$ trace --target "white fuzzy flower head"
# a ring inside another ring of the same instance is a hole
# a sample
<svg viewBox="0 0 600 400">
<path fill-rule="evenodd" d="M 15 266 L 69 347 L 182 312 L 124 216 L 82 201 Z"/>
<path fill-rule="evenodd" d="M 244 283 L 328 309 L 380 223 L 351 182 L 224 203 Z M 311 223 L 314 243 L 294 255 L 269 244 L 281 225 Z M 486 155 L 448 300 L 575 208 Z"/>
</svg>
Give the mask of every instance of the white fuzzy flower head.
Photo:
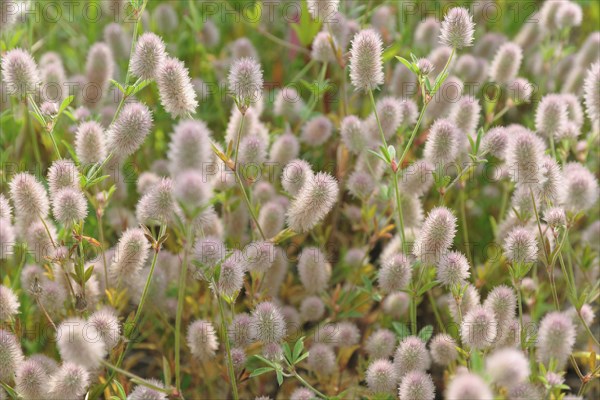
<svg viewBox="0 0 600 400">
<path fill-rule="evenodd" d="M 544 316 L 540 324 L 537 338 L 536 347 L 537 360 L 547 365 L 554 358 L 557 362 L 560 369 L 565 364 L 572 351 L 576 336 L 576 331 L 574 326 L 570 317 L 564 313 L 556 312 L 551 312 Z"/>
<path fill-rule="evenodd" d="M 301 233 L 308 232 L 327 215 L 337 200 L 339 189 L 338 184 L 335 178 L 329 174 L 324 172 L 320 172 L 308 179 L 302 187 L 297 196 L 292 202 L 287 215 L 287 221 L 290 228 L 295 231 Z"/>
<path fill-rule="evenodd" d="M 577 162 L 568 162 L 563 169 L 564 181 L 567 185 L 566 190 L 566 195 L 564 199 L 564 203 L 567 209 L 575 212 L 585 211 L 593 207 L 596 203 L 599 195 L 598 188 L 598 182 L 595 176 L 583 165 Z"/>
<path fill-rule="evenodd" d="M 312 147 L 322 146 L 331 136 L 333 129 L 333 124 L 326 116 L 317 116 L 308 121 L 302 128 L 301 141 Z"/>
<path fill-rule="evenodd" d="M 435 387 L 431 375 L 421 371 L 412 371 L 402 378 L 399 388 L 399 395 L 400 399 L 423 400 L 434 400 L 435 396 Z"/>
<path fill-rule="evenodd" d="M 383 65 L 382 57 L 383 47 L 382 41 L 380 35 L 373 30 L 367 29 L 359 32 L 355 35 L 352 41 L 350 64 L 350 76 L 352 84 L 357 90 L 362 90 L 367 91 L 375 89 L 384 82 Z"/>
<path fill-rule="evenodd" d="M 331 275 L 331 266 L 326 257 L 325 254 L 315 247 L 305 247 L 299 255 L 298 266 L 298 271 L 300 280 L 308 293 L 313 294 L 326 289 Z"/>
<path fill-rule="evenodd" d="M 552 137 L 556 138 L 560 138 L 568 120 L 567 107 L 560 95 L 550 94 L 542 98 L 537 108 L 535 117 L 536 129 L 540 134 L 548 138 Z"/>
<path fill-rule="evenodd" d="M 353 115 L 349 115 L 342 120 L 341 129 L 341 136 L 342 140 L 348 149 L 354 154 L 358 154 L 368 147 L 369 141 L 369 137 L 365 133 L 363 129 L 362 122 L 359 118 Z"/>
<path fill-rule="evenodd" d="M 25 399 L 42 399 L 46 393 L 46 389 L 45 387 L 48 381 L 49 377 L 43 365 L 38 360 L 32 359 L 28 359 L 19 366 L 17 370 L 15 379 L 17 392 Z"/>
<path fill-rule="evenodd" d="M 448 334 L 440 333 L 433 337 L 430 343 L 430 348 L 431 356 L 434 362 L 442 366 L 446 366 L 458 358 L 458 352 L 456 349 L 457 344 L 455 340 Z"/>
<path fill-rule="evenodd" d="M 412 268 L 409 258 L 405 255 L 400 253 L 384 260 L 378 275 L 379 286 L 383 293 L 388 293 L 401 290 L 405 288 L 411 280 Z"/>
<path fill-rule="evenodd" d="M 143 230 L 138 228 L 130 228 L 123 233 L 117 245 L 109 271 L 111 277 L 116 282 L 120 281 L 124 282 L 135 277 L 144 265 L 148 257 L 150 246 Z"/>
<path fill-rule="evenodd" d="M 445 45 L 457 49 L 472 46 L 474 31 L 474 23 L 472 17 L 466 8 L 456 7 L 450 10 L 445 17 L 441 25 L 440 42 Z"/>
<path fill-rule="evenodd" d="M 168 395 L 163 392 L 158 391 L 147 387 L 142 385 L 137 385 L 129 395 L 126 400 L 168 400 Z M 164 385 L 159 380 L 153 379 L 148 379 L 147 382 L 158 388 L 164 388 Z"/>
<path fill-rule="evenodd" d="M 90 85 L 90 89 L 83 92 L 86 97 L 82 100 L 87 107 L 94 107 L 100 104 L 102 98 L 104 98 L 108 88 L 109 81 L 113 76 L 115 65 L 113 54 L 109 46 L 102 42 L 97 42 L 90 48 L 86 62 L 86 84 Z"/>
<path fill-rule="evenodd" d="M 48 184 L 51 196 L 53 196 L 61 189 L 68 188 L 79 189 L 79 180 L 80 174 L 74 162 L 66 159 L 54 161 L 48 170 Z"/>
<path fill-rule="evenodd" d="M 534 85 L 525 78 L 518 77 L 508 84 L 508 93 L 513 102 L 517 104 L 526 103 L 530 101 L 534 89 Z"/>
<path fill-rule="evenodd" d="M 584 101 L 586 108 L 586 112 L 591 121 L 596 124 L 600 123 L 600 62 L 595 62 L 586 73 L 584 84 Z"/>
<path fill-rule="evenodd" d="M 507 165 L 509 169 L 512 180 L 516 182 L 518 186 L 526 186 L 526 187 L 539 185 L 542 180 L 541 171 L 545 147 L 543 140 L 532 132 L 526 129 L 519 129 L 510 133 L 505 155 Z"/>
<path fill-rule="evenodd" d="M 119 342 L 121 330 L 119 321 L 115 311 L 109 308 L 104 308 L 91 314 L 88 321 L 92 326 L 94 326 L 106 345 L 109 351 L 113 349 Z"/>
<path fill-rule="evenodd" d="M 416 240 L 413 249 L 413 254 L 424 263 L 432 264 L 439 260 L 442 255 L 452 244 L 456 231 L 456 218 L 452 212 L 446 207 L 436 207 L 430 211 Z"/>
<path fill-rule="evenodd" d="M 335 62 L 336 58 L 332 45 L 332 43 L 337 47 L 335 43 L 335 39 L 327 32 L 321 30 L 315 37 L 312 44 L 312 49 L 311 56 L 313 60 L 324 63 L 327 62 Z"/>
<path fill-rule="evenodd" d="M 273 143 L 270 150 L 269 155 L 269 159 L 271 162 L 275 162 L 281 165 L 285 165 L 294 159 L 298 157 L 300 149 L 300 145 L 298 139 L 293 134 L 288 132 L 278 137 Z"/>
<path fill-rule="evenodd" d="M 583 14 L 581 6 L 573 1 L 563 1 L 558 8 L 555 15 L 555 20 L 554 22 L 559 29 L 576 27 L 581 25 L 583 18 Z"/>
<path fill-rule="evenodd" d="M 465 315 L 461 325 L 461 338 L 463 343 L 475 349 L 483 349 L 488 348 L 494 344 L 497 335 L 498 323 L 495 317 L 494 312 L 482 306 L 477 306 Z"/>
<path fill-rule="evenodd" d="M 408 373 L 412 371 L 425 371 L 430 368 L 431 361 L 429 353 L 426 347 L 426 342 L 415 336 L 408 336 L 401 341 L 394 355 L 394 365 L 397 373 L 400 378 L 404 377 Z"/>
<path fill-rule="evenodd" d="M 470 373 L 459 373 L 451 380 L 446 389 L 445 398 L 449 400 L 480 399 L 493 399 L 494 395 L 485 381 L 477 375 Z"/>
<path fill-rule="evenodd" d="M 523 227 L 517 227 L 510 231 L 504 245 L 505 255 L 510 261 L 520 263 L 529 263 L 533 262 L 537 259 L 538 249 L 535 235 L 531 230 Z"/>
<path fill-rule="evenodd" d="M 16 48 L 3 54 L 1 65 L 2 81 L 6 83 L 6 88 L 9 94 L 19 97 L 24 97 L 35 90 L 40 81 L 40 74 L 36 64 L 30 53 L 22 49 Z"/>
<path fill-rule="evenodd" d="M 523 57 L 523 52 L 520 46 L 511 42 L 506 42 L 498 50 L 490 66 L 489 74 L 492 81 L 501 84 L 508 84 L 516 79 Z"/>
<path fill-rule="evenodd" d="M 300 314 L 303 321 L 317 322 L 322 318 L 325 313 L 325 305 L 319 297 L 315 296 L 310 296 L 305 298 L 302 302 L 300 306 Z"/>
<path fill-rule="evenodd" d="M 256 306 L 252 314 L 256 331 L 256 338 L 264 343 L 279 343 L 286 333 L 286 327 L 284 319 L 279 308 L 274 304 L 270 302 L 262 302 Z"/>
<path fill-rule="evenodd" d="M 201 361 L 212 359 L 214 357 L 219 346 L 215 328 L 214 327 L 211 322 L 203 320 L 197 320 L 192 322 L 188 328 L 187 337 L 187 342 L 193 356 Z"/>
<path fill-rule="evenodd" d="M 396 342 L 396 337 L 394 333 L 389 330 L 385 329 L 379 329 L 370 335 L 365 344 L 365 349 L 366 351 L 372 359 L 386 359 L 390 357 L 394 351 L 394 349 Z"/>
<path fill-rule="evenodd" d="M 458 153 L 461 133 L 456 126 L 455 123 L 448 119 L 437 119 L 431 128 L 424 149 L 424 159 L 433 164 L 440 164 L 443 166 L 454 161 Z"/>
<path fill-rule="evenodd" d="M 437 266 L 437 279 L 444 285 L 448 287 L 459 284 L 463 284 L 467 280 L 470 275 L 470 267 L 466 258 L 462 253 L 453 251 L 442 255 Z"/>
<path fill-rule="evenodd" d="M 83 366 L 72 362 L 64 362 L 59 369 L 52 374 L 48 383 L 47 390 L 50 398 L 55 399 L 70 399 L 81 398 L 86 392 L 86 390 L 90 382 L 89 374 Z"/>
<path fill-rule="evenodd" d="M 180 117 L 194 112 L 198 104 L 193 86 L 188 71 L 183 62 L 175 58 L 167 57 L 162 63 L 159 69 L 156 77 L 161 103 L 166 111 L 174 118 Z"/>
<path fill-rule="evenodd" d="M 62 359 L 71 362 L 75 363 L 89 369 L 93 369 L 99 366 L 107 351 L 103 338 L 93 325 L 80 318 L 71 318 L 65 320 L 58 326 L 56 339 L 58 348 Z"/>
<path fill-rule="evenodd" d="M 544 214 L 543 218 L 549 226 L 553 227 L 566 226 L 566 217 L 565 210 L 560 207 L 553 207 L 546 210 Z"/>
<path fill-rule="evenodd" d="M 37 217 L 45 218 L 49 210 L 49 203 L 46 191 L 43 185 L 32 175 L 28 173 L 17 173 L 10 182 L 10 195 L 15 207 L 16 216 L 28 219 L 37 219 Z"/>
<path fill-rule="evenodd" d="M 496 351 L 488 356 L 486 360 L 486 371 L 491 377 L 493 382 L 501 386 L 509 388 L 515 385 L 526 381 L 530 374 L 528 358 L 524 355 L 522 351 L 514 348 L 504 348 Z"/>
<path fill-rule="evenodd" d="M 170 171 L 173 176 L 187 169 L 202 170 L 203 165 L 211 159 L 211 151 L 210 142 L 211 132 L 203 121 L 199 120 L 183 120 L 176 125 L 171 136 L 168 153 L 169 167 Z"/>
<path fill-rule="evenodd" d="M 80 190 L 67 187 L 59 190 L 54 195 L 52 199 L 52 206 L 53 214 L 57 221 L 65 225 L 70 225 L 84 219 L 87 215 L 87 201 L 84 195 Z"/>
<path fill-rule="evenodd" d="M 249 57 L 246 57 L 235 60 L 231 67 L 228 78 L 229 84 L 229 88 L 233 93 L 240 108 L 244 112 L 247 107 L 257 102 L 261 95 L 263 87 L 263 72 L 260 64 L 256 59 Z"/>
<path fill-rule="evenodd" d="M 515 318 L 517 302 L 516 296 L 513 289 L 505 285 L 498 285 L 488 295 L 484 303 L 484 307 L 494 312 L 497 322 L 502 325 Z"/>
<path fill-rule="evenodd" d="M 0 321 L 6 321 L 14 316 L 19 313 L 19 309 L 20 303 L 17 296 L 15 294 L 12 289 L 4 285 L 0 285 Z"/>
<path fill-rule="evenodd" d="M 113 124 L 108 128 L 107 135 L 107 149 L 109 153 L 113 152 L 117 158 L 122 159 L 132 154 L 139 149 L 150 132 L 153 124 L 152 119 L 152 114 L 146 105 L 134 102 L 125 105 Z"/>
<path fill-rule="evenodd" d="M 106 156 L 105 135 L 102 126 L 95 121 L 87 121 L 80 124 L 77 129 L 75 136 L 75 151 L 80 162 L 85 165 L 86 164 L 98 163 L 104 160 Z"/>
<path fill-rule="evenodd" d="M 142 197 L 138 203 L 136 211 L 137 220 L 141 223 L 150 225 L 155 224 L 166 224 L 173 221 L 177 208 L 173 195 L 172 181 L 168 178 L 163 178 L 160 182 L 153 186 L 151 190 Z"/>
<path fill-rule="evenodd" d="M 134 53 L 130 61 L 130 70 L 134 76 L 136 76 L 144 80 L 155 78 L 157 72 L 166 56 L 164 43 L 160 37 L 151 32 L 146 32 L 139 37 Z"/>
<path fill-rule="evenodd" d="M 20 343 L 13 333 L 0 329 L 0 380 L 4 382 L 11 382 L 17 369 L 24 359 Z"/>
<path fill-rule="evenodd" d="M 334 373 L 337 366 L 335 353 L 331 347 L 322 343 L 315 343 L 310 347 L 307 362 L 309 368 L 319 375 L 330 375 Z"/>
<path fill-rule="evenodd" d="M 365 380 L 370 391 L 374 393 L 380 393 L 393 394 L 396 389 L 398 380 L 396 372 L 393 365 L 390 361 L 383 359 L 379 359 L 370 364 L 366 372 Z"/>
</svg>

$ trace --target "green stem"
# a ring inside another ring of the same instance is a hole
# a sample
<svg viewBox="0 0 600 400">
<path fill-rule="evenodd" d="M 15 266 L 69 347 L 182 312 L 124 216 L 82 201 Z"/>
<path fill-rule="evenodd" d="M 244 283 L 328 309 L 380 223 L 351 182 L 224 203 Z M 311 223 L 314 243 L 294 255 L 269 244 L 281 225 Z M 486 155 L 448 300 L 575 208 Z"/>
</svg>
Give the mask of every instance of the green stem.
<svg viewBox="0 0 600 400">
<path fill-rule="evenodd" d="M 245 116 L 245 113 L 242 113 L 240 123 L 236 140 L 236 147 L 234 163 L 234 172 L 236 179 L 244 198 L 246 204 L 252 219 L 258 230 L 263 240 L 266 240 L 266 237 L 260 225 L 253 209 L 249 198 L 244 187 L 244 185 L 239 174 L 238 156 L 239 152 L 239 148 Z"/>
<path fill-rule="evenodd" d="M 438 324 L 438 328 L 444 332 L 445 332 L 445 327 L 437 306 L 437 304 L 430 290 L 427 291 L 428 298 L 431 304 L 436 320 Z"/>
<path fill-rule="evenodd" d="M 160 244 L 157 244 L 155 249 L 149 273 L 144 286 L 140 301 L 138 305 L 137 310 L 135 314 L 133 322 L 133 326 L 136 327 L 139 321 L 140 316 L 141 316 L 151 283 L 159 252 L 160 252 Z M 161 224 L 159 233 L 157 241 L 160 241 L 165 234 L 166 230 L 166 224 Z"/>
<path fill-rule="evenodd" d="M 328 396 L 325 395 L 321 392 L 316 389 L 305 380 L 294 370 L 293 373 L 294 377 L 300 381 L 303 385 L 312 391 L 317 395 L 325 399 L 328 399 Z"/>
<path fill-rule="evenodd" d="M 517 298 L 519 318 L 519 334 L 521 346 L 523 350 L 525 349 L 524 338 L 523 316 L 522 295 L 520 282 L 514 280 L 513 283 L 517 291 Z"/>
<path fill-rule="evenodd" d="M 108 361 L 102 360 L 101 363 L 103 365 L 107 368 L 126 376 L 135 381 L 136 383 L 151 389 L 162 393 L 171 394 L 171 388 L 165 388 L 157 386 L 150 382 L 134 374 L 129 372 L 109 363 Z"/>
<path fill-rule="evenodd" d="M 376 120 L 380 134 L 382 142 L 383 148 L 384 146 L 386 153 L 387 151 L 387 142 L 378 115 L 372 89 L 369 89 L 369 95 L 374 115 L 375 115 Z"/>
<path fill-rule="evenodd" d="M 395 191 L 396 203 L 399 221 L 400 232 L 401 236 L 402 250 L 403 254 L 406 251 L 405 246 L 405 230 L 402 210 L 400 196 L 398 180 L 398 173 L 393 171 L 393 183 Z"/>
<path fill-rule="evenodd" d="M 105 283 L 105 288 L 107 291 L 109 287 L 108 274 L 108 270 L 106 257 L 106 253 L 104 249 L 105 238 L 104 237 L 104 230 L 103 226 L 102 217 L 97 210 L 96 217 L 97 215 L 97 221 L 99 232 L 99 236 L 101 244 L 100 250 L 102 254 Z"/>
<path fill-rule="evenodd" d="M 192 231 L 191 226 L 189 223 L 186 229 L 186 239 L 182 265 L 180 273 L 178 287 L 179 287 L 178 294 L 178 300 L 176 317 L 175 336 L 175 366 L 176 388 L 181 393 L 181 374 L 180 372 L 181 368 L 180 361 L 181 339 L 181 323 L 183 311 L 183 307 L 185 300 L 185 291 L 188 266 L 188 258 L 191 250 L 190 246 L 192 245 Z"/>
<path fill-rule="evenodd" d="M 227 329 L 221 295 L 217 291 L 217 298 L 221 320 L 221 327 L 223 338 L 225 345 L 227 356 L 227 367 L 232 391 L 234 400 L 238 400 L 239 398 L 236 380 L 233 363 L 232 361 L 231 350 Z"/>
<path fill-rule="evenodd" d="M 468 228 L 467 223 L 465 201 L 465 191 L 464 189 L 460 191 L 459 197 L 461 218 L 461 222 L 463 234 L 463 238 L 465 242 L 465 251 L 470 264 L 473 271 L 473 276 L 475 276 L 474 273 L 475 267 L 471 253 L 470 249 L 470 245 L 468 233 Z"/>
</svg>

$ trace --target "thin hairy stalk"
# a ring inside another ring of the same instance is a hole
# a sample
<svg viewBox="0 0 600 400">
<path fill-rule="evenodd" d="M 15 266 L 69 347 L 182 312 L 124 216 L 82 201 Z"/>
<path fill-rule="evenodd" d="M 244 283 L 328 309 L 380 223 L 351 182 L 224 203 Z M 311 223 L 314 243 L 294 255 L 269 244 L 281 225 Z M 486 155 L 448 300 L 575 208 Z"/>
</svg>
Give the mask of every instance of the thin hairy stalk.
<svg viewBox="0 0 600 400">
<path fill-rule="evenodd" d="M 62 159 L 62 157 L 59 150 L 55 139 L 53 133 L 53 125 L 51 130 L 47 130 L 53 144 L 54 149 L 59 159 Z M 43 115 L 40 110 L 36 103 L 31 94 L 28 94 L 28 98 L 31 105 L 37 115 L 41 117 Z M 43 128 L 47 128 L 46 126 Z"/>
<path fill-rule="evenodd" d="M 242 180 L 239 174 L 238 156 L 239 152 L 239 148 L 245 116 L 245 114 L 243 111 L 238 129 L 238 132 L 236 140 L 236 148 L 234 162 L 234 167 L 233 169 L 236 180 L 240 189 L 242 193 L 247 207 L 252 219 L 258 230 L 263 240 L 267 239 L 259 223 L 256 215 L 249 198 L 247 194 Z"/>
<path fill-rule="evenodd" d="M 398 181 L 398 172 L 396 171 L 392 173 L 393 179 L 393 183 L 395 192 L 396 202 L 397 211 L 398 215 L 402 247 L 402 252 L 406 252 L 405 245 L 405 231 L 403 215 L 403 210 L 402 212 L 400 193 Z"/>
<path fill-rule="evenodd" d="M 430 303 L 436 319 L 437 324 L 438 322 L 438 327 L 441 331 L 445 333 L 446 331 L 444 324 L 438 309 L 436 301 L 431 292 L 431 290 L 428 290 L 427 293 Z"/>
<path fill-rule="evenodd" d="M 525 350 L 524 336 L 523 319 L 522 295 L 520 282 L 515 279 L 512 284 L 515 286 L 517 293 L 518 314 L 519 318 L 519 336 L 522 349 Z"/>
<path fill-rule="evenodd" d="M 377 111 L 372 89 L 369 89 L 369 96 L 374 115 L 375 115 L 376 120 L 380 134 L 382 142 L 382 144 L 386 150 L 387 152 L 387 143 L 380 121 Z"/>
<path fill-rule="evenodd" d="M 27 109 L 27 105 L 25 101 L 24 106 L 24 110 L 25 116 L 24 114 L 25 124 L 25 130 L 29 132 L 31 136 L 32 143 L 32 147 L 34 152 L 34 156 L 38 165 L 42 165 L 41 157 L 38 142 L 29 113 Z"/>
<path fill-rule="evenodd" d="M 42 312 L 50 324 L 51 324 L 55 331 L 57 331 L 57 327 L 45 308 L 42 302 L 40 301 L 39 296 L 35 296 L 35 298 L 36 302 L 42 311 Z"/>
<path fill-rule="evenodd" d="M 296 379 L 297 379 L 306 387 L 317 395 L 323 398 L 324 399 L 328 399 L 328 396 L 327 396 L 321 392 L 316 389 L 311 385 L 294 370 L 293 369 L 292 374 Z"/>
<path fill-rule="evenodd" d="M 181 323 L 183 311 L 183 307 L 185 300 L 185 291 L 188 267 L 188 258 L 191 251 L 192 241 L 193 241 L 191 224 L 187 223 L 186 229 L 183 259 L 178 284 L 178 297 L 175 332 L 175 369 L 176 387 L 179 392 L 181 391 L 181 365 L 180 361 L 181 343 Z"/>
<path fill-rule="evenodd" d="M 160 241 L 166 233 L 166 226 L 163 222 L 160 227 L 158 238 L 158 242 L 155 245 L 154 253 L 149 273 L 144 286 L 140 300 L 134 317 L 133 324 L 134 329 L 138 323 L 143 310 L 144 306 L 148 293 L 151 283 L 153 275 L 157 260 L 161 247 Z"/>
<path fill-rule="evenodd" d="M 157 386 L 150 382 L 136 375 L 118 367 L 104 360 L 101 360 L 101 364 L 107 368 L 113 371 L 123 375 L 135 381 L 135 383 L 156 391 L 167 394 L 171 394 L 172 390 L 171 388 L 165 388 Z"/>
<path fill-rule="evenodd" d="M 414 127 L 408 142 L 402 154 L 398 163 L 398 168 L 401 169 L 404 161 L 410 149 L 415 138 L 421 123 L 430 100 L 424 99 L 422 108 L 420 113 L 416 124 Z M 455 53 L 455 49 L 452 49 L 451 53 L 444 68 L 439 76 L 444 76 Z M 432 98 L 436 93 L 431 93 Z M 441 86 L 442 81 L 438 86 Z"/>
<path fill-rule="evenodd" d="M 105 289 L 109 288 L 108 274 L 108 270 L 106 257 L 106 253 L 104 247 L 105 240 L 104 233 L 104 229 L 102 220 L 102 216 L 99 212 L 98 209 L 96 213 L 97 217 L 97 225 L 98 223 L 99 236 L 101 244 L 100 249 L 102 257 L 103 263 L 104 274 L 105 284 Z"/>
<path fill-rule="evenodd" d="M 225 345 L 227 357 L 227 366 L 233 398 L 235 400 L 239 399 L 236 380 L 232 358 L 231 353 L 231 347 L 228 334 L 225 316 L 221 295 L 217 292 L 217 298 L 221 320 L 221 329 L 223 337 L 223 341 Z"/>
<path fill-rule="evenodd" d="M 302 70 L 297 73 L 292 79 L 291 82 L 294 83 L 303 77 L 314 64 L 315 62 L 312 58 L 302 69 Z"/>
<path fill-rule="evenodd" d="M 465 242 L 465 251 L 470 264 L 474 271 L 475 267 L 473 258 L 471 254 L 469 237 L 468 232 L 468 228 L 466 214 L 465 200 L 466 196 L 464 188 L 460 190 L 459 197 L 460 209 L 462 230 L 463 234 L 463 238 Z"/>
</svg>

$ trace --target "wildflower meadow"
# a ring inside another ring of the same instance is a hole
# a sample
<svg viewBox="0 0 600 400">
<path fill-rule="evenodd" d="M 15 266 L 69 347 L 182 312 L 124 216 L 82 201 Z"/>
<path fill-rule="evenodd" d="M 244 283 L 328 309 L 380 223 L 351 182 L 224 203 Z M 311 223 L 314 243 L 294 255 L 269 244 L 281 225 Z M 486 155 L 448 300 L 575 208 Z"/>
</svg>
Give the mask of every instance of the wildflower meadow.
<svg viewBox="0 0 600 400">
<path fill-rule="evenodd" d="M 571 400 L 600 398 L 600 186 L 600 2 L 582 0 L 0 0 L 0 400 L 164 400 L 168 399 L 297 400 L 393 399 L 408 400 Z"/>
</svg>

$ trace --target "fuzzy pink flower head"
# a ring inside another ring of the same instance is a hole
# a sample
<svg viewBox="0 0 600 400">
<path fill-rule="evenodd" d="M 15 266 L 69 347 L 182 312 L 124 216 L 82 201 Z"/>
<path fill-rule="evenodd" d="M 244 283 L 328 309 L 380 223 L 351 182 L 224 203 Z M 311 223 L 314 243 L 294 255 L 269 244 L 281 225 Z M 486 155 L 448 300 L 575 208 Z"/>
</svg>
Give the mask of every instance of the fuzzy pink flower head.
<svg viewBox="0 0 600 400">
<path fill-rule="evenodd" d="M 417 238 L 413 247 L 413 254 L 424 263 L 431 264 L 435 263 L 452 244 L 456 231 L 456 218 L 452 212 L 447 207 L 436 207 L 430 211 Z"/>
<path fill-rule="evenodd" d="M 41 80 L 38 68 L 33 58 L 30 53 L 21 49 L 17 48 L 7 52 L 3 55 L 1 64 L 2 80 L 6 85 L 7 92 L 12 95 L 19 97 L 24 97 L 28 94 L 33 92 Z"/>
<path fill-rule="evenodd" d="M 474 33 L 474 23 L 472 17 L 466 8 L 456 7 L 450 10 L 445 17 L 441 25 L 440 36 L 440 42 L 444 45 L 458 49 L 472 46 Z"/>
<path fill-rule="evenodd" d="M 248 106 L 257 102 L 261 95 L 263 87 L 263 74 L 261 66 L 256 59 L 249 57 L 245 57 L 235 60 L 231 67 L 228 78 L 229 82 L 229 88 L 237 99 L 241 106 Z"/>
<path fill-rule="evenodd" d="M 383 44 L 380 35 L 373 30 L 367 29 L 357 33 L 352 41 L 352 46 L 350 52 L 350 76 L 352 84 L 357 90 L 362 90 L 367 91 L 375 89 L 384 82 L 383 65 L 382 55 L 383 51 Z"/>
<path fill-rule="evenodd" d="M 402 378 L 398 391 L 400 399 L 423 400 L 435 400 L 435 387 L 431 375 L 421 371 L 412 371 Z"/>
<path fill-rule="evenodd" d="M 339 189 L 337 180 L 329 174 L 324 172 L 320 172 L 307 180 L 296 197 L 292 202 L 287 215 L 287 221 L 290 228 L 295 231 L 301 233 L 308 232 L 316 225 L 325 218 L 337 200 Z"/>
<path fill-rule="evenodd" d="M 397 373 L 400 378 L 404 377 L 408 373 L 412 371 L 425 371 L 430 368 L 431 361 L 429 353 L 426 347 L 426 343 L 421 339 L 415 336 L 408 336 L 401 341 L 394 355 L 394 365 Z"/>
<path fill-rule="evenodd" d="M 174 117 L 181 117 L 193 113 L 198 105 L 195 92 L 188 71 L 183 62 L 175 58 L 167 57 L 161 64 L 156 76 L 156 81 L 158 86 L 161 103 L 166 111 Z"/>
<path fill-rule="evenodd" d="M 390 361 L 383 359 L 379 359 L 370 364 L 366 372 L 365 380 L 370 391 L 374 393 L 378 393 L 393 394 L 396 390 L 398 379 L 394 366 Z"/>
</svg>

